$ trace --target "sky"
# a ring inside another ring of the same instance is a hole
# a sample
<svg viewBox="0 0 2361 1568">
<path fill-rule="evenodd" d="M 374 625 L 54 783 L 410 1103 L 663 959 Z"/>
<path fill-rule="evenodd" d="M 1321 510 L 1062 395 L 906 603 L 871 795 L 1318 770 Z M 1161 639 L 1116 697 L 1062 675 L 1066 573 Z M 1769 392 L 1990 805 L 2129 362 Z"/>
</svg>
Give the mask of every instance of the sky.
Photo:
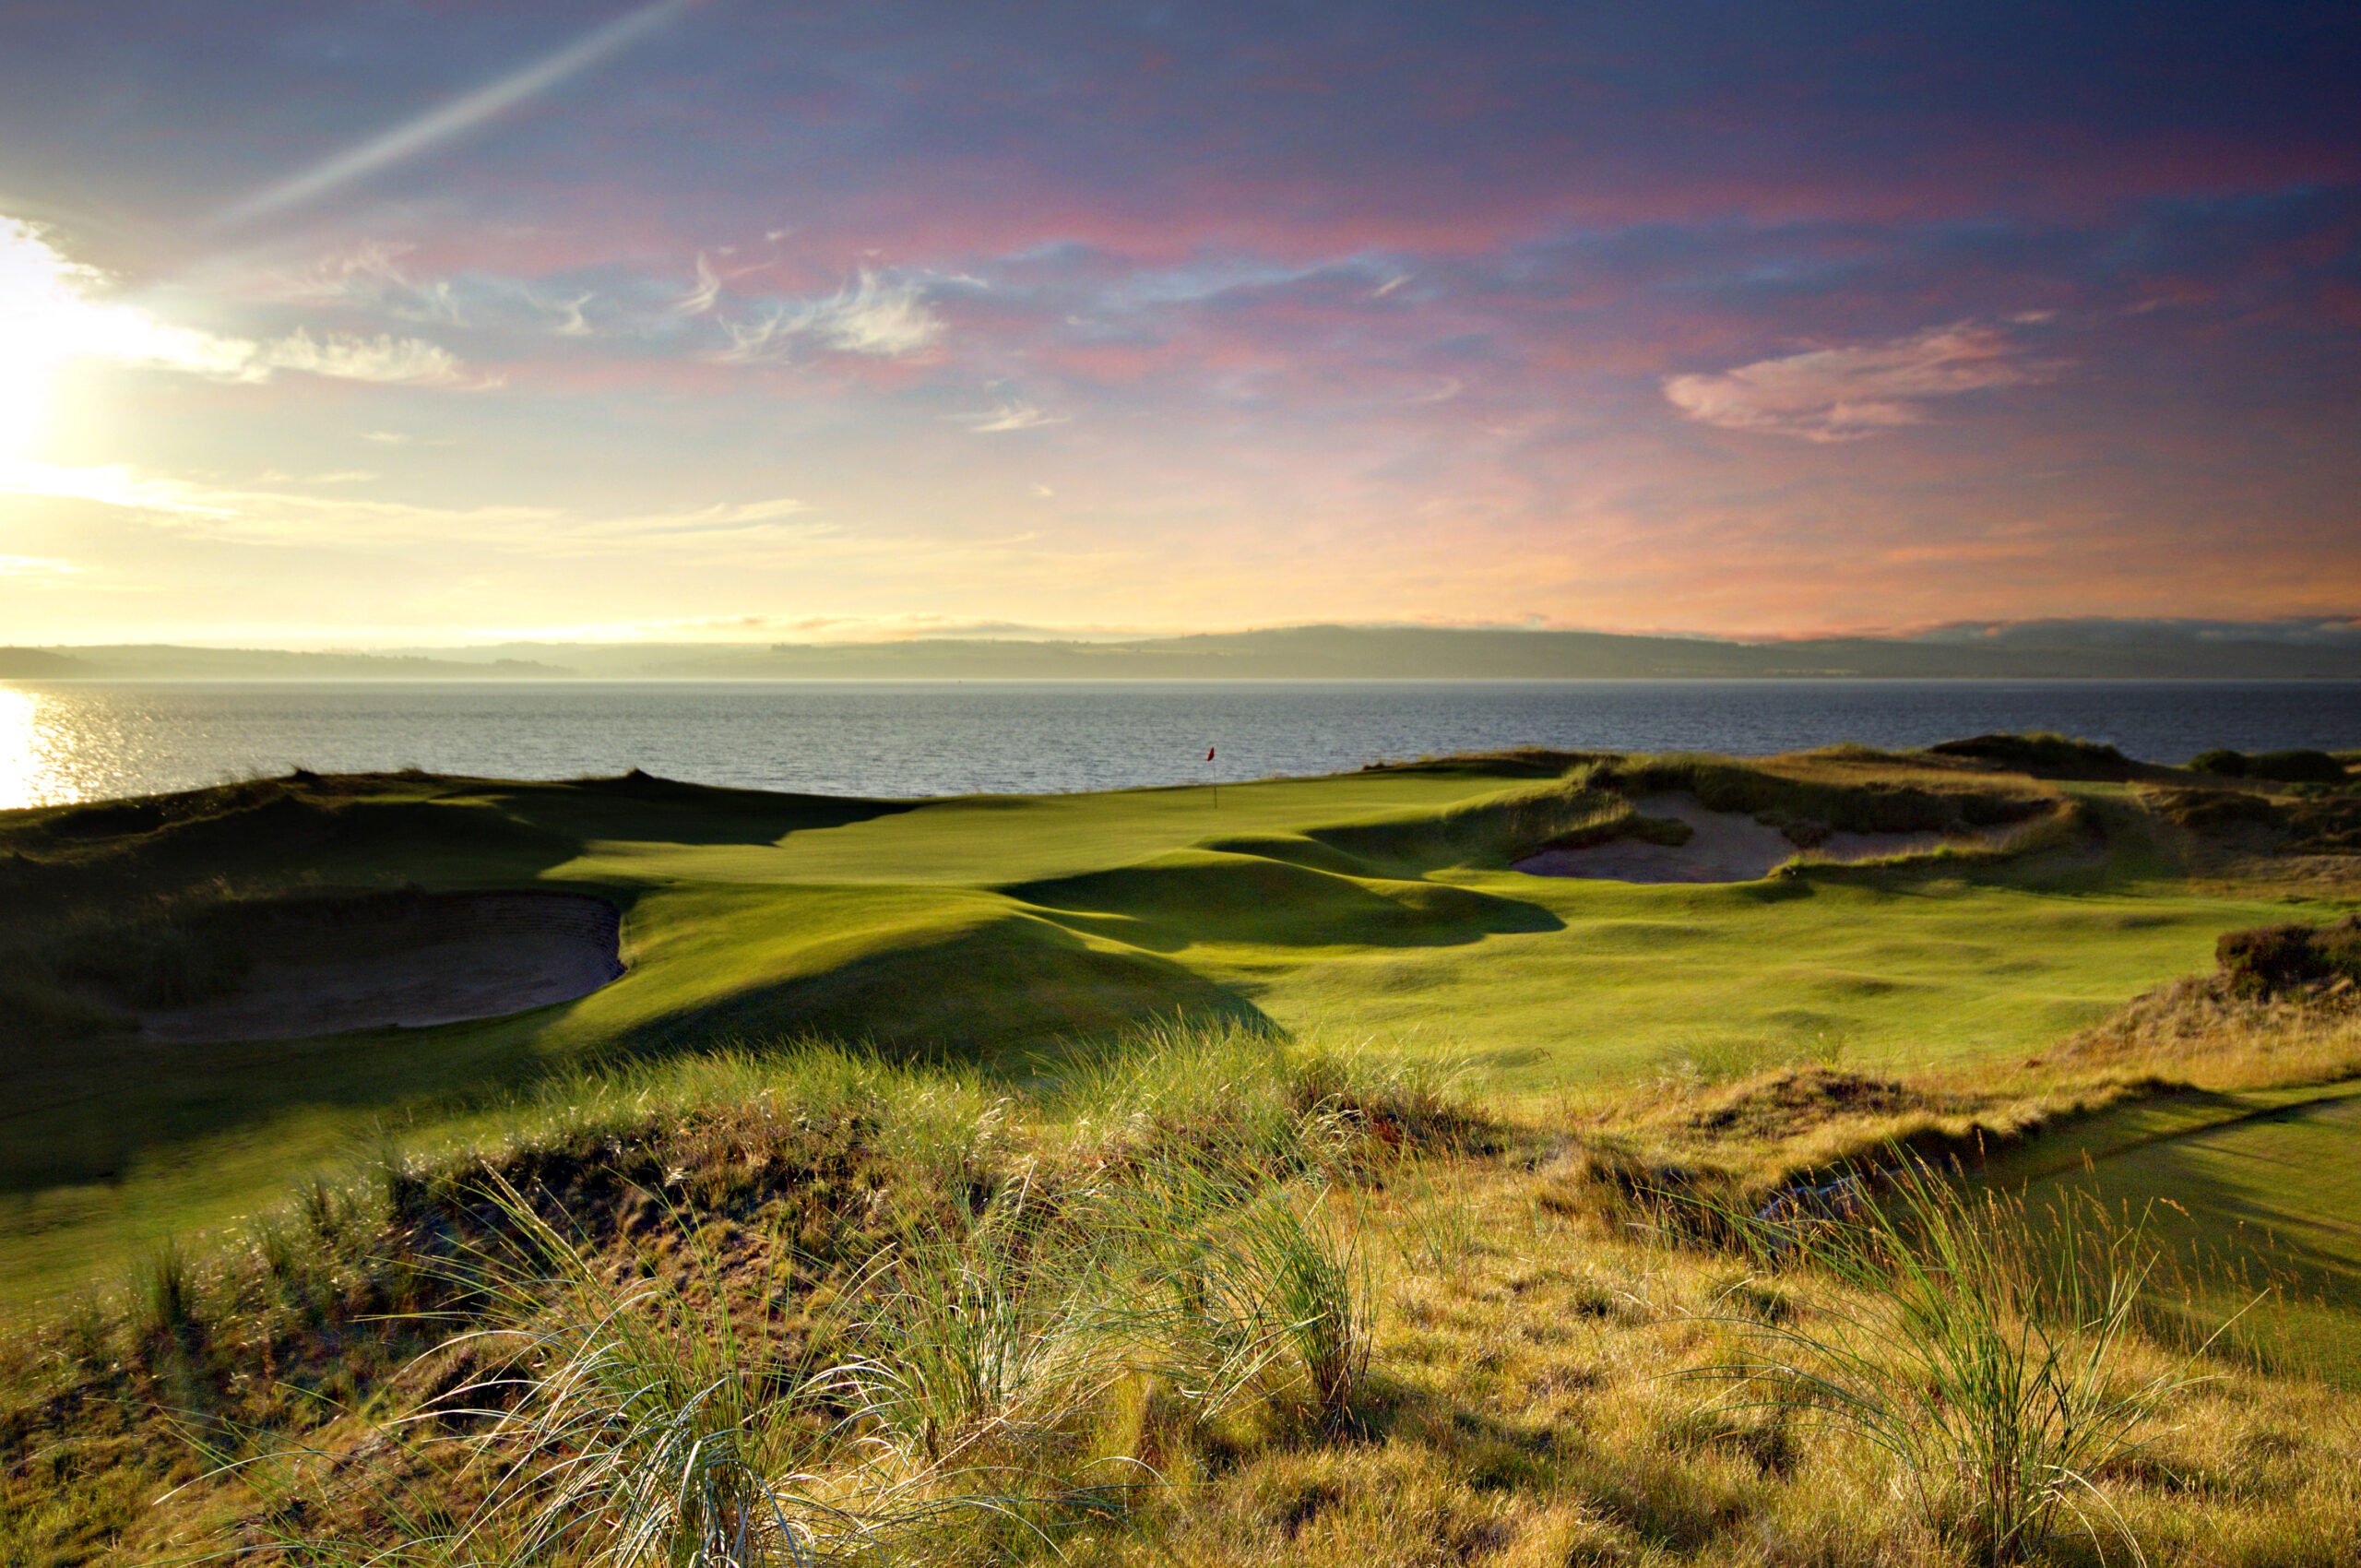
<svg viewBox="0 0 2361 1568">
<path fill-rule="evenodd" d="M 1014 624 L 1090 636 L 1338 622 L 1537 626 L 1770 637 L 2063 617 L 2335 618 L 2361 611 L 2361 7 L 2338 4 L 1624 0 L 1487 3 L 586 0 L 0 0 L 0 643 L 169 641 L 352 647 L 555 638 L 816 640 Z"/>
</svg>

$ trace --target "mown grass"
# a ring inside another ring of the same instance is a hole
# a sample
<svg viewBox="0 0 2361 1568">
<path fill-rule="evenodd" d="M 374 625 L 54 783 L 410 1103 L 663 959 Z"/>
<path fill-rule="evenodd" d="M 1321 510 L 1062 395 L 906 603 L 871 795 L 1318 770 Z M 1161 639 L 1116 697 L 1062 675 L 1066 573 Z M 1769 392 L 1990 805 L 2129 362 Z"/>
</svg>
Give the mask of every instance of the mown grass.
<svg viewBox="0 0 2361 1568">
<path fill-rule="evenodd" d="M 1164 1016 L 1376 1035 L 1477 1062 L 1488 1097 L 1532 1111 L 1681 1061 L 1768 1064 L 1829 1053 L 1879 1070 L 2024 1058 L 2158 980 L 2199 966 L 2214 936 L 2290 912 L 2236 892 L 2195 893 L 2173 873 L 2172 834 L 2114 785 L 2050 785 L 1964 763 L 1838 751 L 1751 766 L 1708 759 L 1494 758 L 1255 785 L 1074 797 L 863 802 L 711 790 L 638 778 L 539 786 L 411 776 L 266 780 L 158 802 L 15 813 L 0 835 L 22 860 L 0 860 L 1 912 L 85 904 L 99 926 L 160 909 L 198 919 L 207 900 L 344 887 L 558 885 L 601 895 L 625 909 L 625 978 L 582 1001 L 479 1025 L 158 1051 L 134 1033 L 95 1029 L 87 999 L 37 985 L 55 1016 L 0 1056 L 11 1094 L 0 1119 L 0 1248 L 12 1263 L 0 1295 L 23 1301 L 167 1231 L 215 1224 L 263 1201 L 285 1176 L 386 1126 L 414 1129 L 594 1059 L 692 1051 L 727 1035 L 809 1028 L 917 1058 L 949 1050 L 1021 1085 L 1042 1054 Z M 1527 877 L 1503 868 L 1514 852 L 1630 817 L 1613 786 L 1698 789 L 1764 810 L 1871 823 L 2009 816 L 2065 789 L 2097 815 L 2048 852 L 1866 868 L 1821 868 L 1737 886 L 1646 886 Z"/>
</svg>

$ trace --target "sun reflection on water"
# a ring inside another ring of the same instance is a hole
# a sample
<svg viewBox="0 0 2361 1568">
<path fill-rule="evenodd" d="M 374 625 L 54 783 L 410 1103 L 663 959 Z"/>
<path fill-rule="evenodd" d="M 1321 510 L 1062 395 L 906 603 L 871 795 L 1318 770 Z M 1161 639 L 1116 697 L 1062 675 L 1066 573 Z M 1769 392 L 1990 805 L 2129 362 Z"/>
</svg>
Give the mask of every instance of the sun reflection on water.
<svg viewBox="0 0 2361 1568">
<path fill-rule="evenodd" d="M 78 797 L 55 754 L 54 740 L 45 709 L 52 705 L 41 694 L 0 686 L 0 810 L 64 802 Z"/>
</svg>

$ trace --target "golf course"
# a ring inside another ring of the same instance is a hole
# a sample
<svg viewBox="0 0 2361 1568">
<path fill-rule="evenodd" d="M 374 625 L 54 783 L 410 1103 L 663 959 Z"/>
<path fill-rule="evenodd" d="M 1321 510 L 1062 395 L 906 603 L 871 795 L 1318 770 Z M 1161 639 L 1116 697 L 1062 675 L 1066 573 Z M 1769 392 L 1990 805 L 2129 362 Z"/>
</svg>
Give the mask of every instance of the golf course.
<svg viewBox="0 0 2361 1568">
<path fill-rule="evenodd" d="M 362 1450 L 471 1375 L 425 1387 L 409 1368 L 491 1300 L 419 1283 L 523 1231 L 575 1234 L 587 1261 L 516 1287 L 534 1304 L 611 1288 L 616 1257 L 672 1255 L 702 1313 L 741 1288 L 853 1300 L 878 1255 L 838 1241 L 780 1249 L 754 1217 L 866 1182 L 883 1207 L 826 1225 L 973 1247 L 1015 1181 L 1067 1193 L 1023 1242 L 1032 1268 L 1094 1171 L 1151 1168 L 1150 1149 L 1235 1144 L 1367 1285 L 1360 1396 L 1311 1359 L 1288 1394 L 1276 1351 L 1182 1422 L 1179 1373 L 1143 1362 L 1066 1389 L 1023 1452 L 944 1447 L 945 1414 L 894 1473 L 929 1508 L 970 1495 L 944 1454 L 1042 1482 L 910 1558 L 1262 1561 L 1352 1513 L 1353 1465 L 1411 1466 L 1389 1484 L 1459 1521 L 1461 1561 L 1753 1561 L 1731 1543 L 1780 1519 L 1844 1562 L 1843 1530 L 1783 1491 L 1800 1465 L 1789 1410 L 1663 1381 L 1699 1358 L 1690 1337 L 1789 1324 L 1792 1261 L 1698 1250 L 1698 1212 L 1737 1217 L 1906 1167 L 2014 1207 L 2026 1238 L 2099 1227 L 2142 1253 L 2134 1358 L 2210 1357 L 2292 1411 L 2326 1404 L 2350 1434 L 2361 1377 L 2361 1012 L 2332 942 L 2284 975 L 2214 974 L 2240 932 L 2335 926 L 2361 905 L 2361 794 L 2350 781 L 2283 782 L 2144 763 L 2054 736 L 1989 736 L 1904 754 L 1846 746 L 1764 759 L 1525 752 L 1378 765 L 1337 777 L 1071 795 L 858 800 L 717 790 L 643 776 L 540 783 L 404 774 L 264 778 L 178 795 L 0 814 L 0 1300 L 14 1321 L 8 1561 L 149 1562 L 232 1538 L 256 1561 L 356 1561 L 406 1531 L 483 1552 L 474 1506 L 529 1561 L 604 1561 L 577 1537 L 520 1526 L 482 1455 L 407 1481 L 436 1531 L 339 1493 L 289 1522 L 286 1500 L 327 1474 L 294 1455 Z M 1947 1500 L 1909 1515 L 1924 1561 L 2015 1560 L 2080 1538 L 2048 1515 L 1996 1542 Z M 1640 1479 L 1549 1445 L 1584 1398 L 1668 1431 Z M 2351 1468 L 2327 1465 L 2284 1497 L 2216 1487 L 2260 1546 L 2343 1506 Z M 2120 1538 L 2153 1552 L 2189 1528 L 2177 1492 L 2127 1461 L 2101 1476 Z M 799 1100 L 795 1139 L 852 1141 L 830 1155 L 689 1134 Z M 874 1356 L 882 1324 L 773 1304 L 765 1323 Z M 1085 1503 L 1080 1455 L 1154 1469 L 1166 1492 Z M 1541 1366 L 1573 1323 L 1584 1336 L 1656 1335 L 1646 1351 L 1588 1351 L 1589 1382 Z M 1857 1429 L 1824 1463 L 1865 1497 L 1885 1487 Z M 828 1550 L 886 1562 L 908 1544 L 884 1529 Z M 864 1443 L 903 1431 L 884 1404 L 854 1402 Z M 434 1254 L 386 1285 L 388 1237 Z M 286 1260 L 288 1215 L 307 1213 L 308 1264 Z M 105 1452 L 120 1485 L 54 1455 Z M 515 1446 L 499 1413 L 457 1429 Z M 1347 1561 L 1367 1518 L 1311 1555 Z"/>
</svg>

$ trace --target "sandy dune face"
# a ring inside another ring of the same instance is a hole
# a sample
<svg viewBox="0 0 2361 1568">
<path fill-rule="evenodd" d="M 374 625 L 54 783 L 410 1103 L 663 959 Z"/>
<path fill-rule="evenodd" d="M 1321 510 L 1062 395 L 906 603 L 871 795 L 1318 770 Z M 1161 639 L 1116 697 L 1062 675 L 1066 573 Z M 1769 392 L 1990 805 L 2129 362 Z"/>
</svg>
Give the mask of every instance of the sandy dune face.
<svg viewBox="0 0 2361 1568">
<path fill-rule="evenodd" d="M 1688 843 L 1674 847 L 1627 837 L 1581 849 L 1552 849 L 1514 862 L 1514 869 L 1533 874 L 1643 883 L 1721 883 L 1757 880 L 1803 851 L 1778 828 L 1760 823 L 1745 814 L 1709 811 L 1685 793 L 1639 797 L 1631 804 L 1642 816 L 1679 818 L 1695 830 Z M 1951 836 L 1931 832 L 1879 834 L 1835 832 L 1809 852 L 1814 860 L 1849 861 L 1931 850 L 1945 844 L 1981 845 L 1992 843 L 2004 835 L 1975 833 Z"/>
<path fill-rule="evenodd" d="M 235 992 L 186 1006 L 139 1011 L 143 1036 L 159 1041 L 206 1042 L 306 1037 L 389 1026 L 420 1027 L 495 1016 L 582 997 L 621 976 L 619 912 L 613 905 L 595 897 L 556 892 L 502 892 L 375 897 L 341 903 L 295 903 L 255 913 L 238 933 L 255 957 L 254 968 Z"/>
</svg>

